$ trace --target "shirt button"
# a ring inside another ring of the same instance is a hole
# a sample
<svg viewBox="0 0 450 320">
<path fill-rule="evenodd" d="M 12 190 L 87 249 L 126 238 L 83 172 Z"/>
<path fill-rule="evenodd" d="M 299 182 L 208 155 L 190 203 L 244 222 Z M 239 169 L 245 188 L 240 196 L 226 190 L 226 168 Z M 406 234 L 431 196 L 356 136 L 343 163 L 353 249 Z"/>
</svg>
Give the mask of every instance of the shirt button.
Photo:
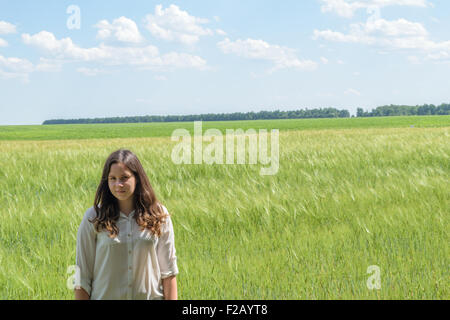
<svg viewBox="0 0 450 320">
<path fill-rule="evenodd" d="M 132 236 L 130 235 L 132 234 L 128 234 L 128 237 Z"/>
</svg>

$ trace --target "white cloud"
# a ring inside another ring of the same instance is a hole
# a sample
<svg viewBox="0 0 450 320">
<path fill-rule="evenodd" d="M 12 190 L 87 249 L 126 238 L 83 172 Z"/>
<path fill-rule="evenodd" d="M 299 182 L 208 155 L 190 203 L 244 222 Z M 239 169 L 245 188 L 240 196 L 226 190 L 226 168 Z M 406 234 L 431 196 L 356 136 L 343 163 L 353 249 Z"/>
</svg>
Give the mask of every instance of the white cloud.
<svg viewBox="0 0 450 320">
<path fill-rule="evenodd" d="M 36 65 L 35 69 L 36 71 L 47 72 L 57 72 L 61 71 L 62 67 L 63 61 L 53 59 L 49 59 L 43 58 L 41 57 L 38 64 Z"/>
<path fill-rule="evenodd" d="M 47 52 L 59 59 L 68 59 L 88 61 L 98 60 L 111 58 L 111 52 L 109 52 L 108 48 L 112 48 L 101 44 L 100 47 L 96 47 L 87 49 L 76 46 L 70 38 L 64 38 L 59 40 L 50 32 L 42 31 L 34 35 L 22 34 L 22 39 L 25 44 L 34 46 Z"/>
<path fill-rule="evenodd" d="M 429 60 L 435 61 L 438 62 L 443 62 L 447 63 L 450 62 L 450 50 L 446 50 L 448 51 L 441 51 L 434 53 L 428 54 L 426 58 Z"/>
<path fill-rule="evenodd" d="M 0 39 L 0 47 L 7 47 L 8 46 L 8 42 L 1 38 Z"/>
<path fill-rule="evenodd" d="M 114 47 L 101 44 L 97 47 L 87 48 L 82 48 L 74 44 L 70 38 L 64 38 L 59 40 L 51 33 L 46 31 L 42 31 L 34 35 L 23 34 L 22 38 L 25 44 L 34 46 L 43 50 L 48 54 L 57 59 L 79 62 L 95 62 L 110 66 L 113 65 L 126 65 L 136 67 L 142 69 L 149 69 L 158 68 L 162 69 L 185 68 L 193 68 L 206 69 L 206 61 L 200 57 L 182 53 L 171 52 L 166 54 L 161 55 L 157 47 L 150 45 L 143 47 Z"/>
<path fill-rule="evenodd" d="M 12 24 L 5 21 L 0 21 L 0 34 L 9 34 L 16 33 L 16 26 Z"/>
<path fill-rule="evenodd" d="M 377 19 L 375 20 L 369 19 L 364 26 L 362 24 L 363 32 L 368 34 L 375 33 L 380 33 L 380 34 L 392 37 L 405 36 L 413 36 L 420 37 L 429 35 L 427 31 L 422 24 L 408 21 L 404 19 L 400 19 L 393 21 L 389 21 L 382 19 Z"/>
<path fill-rule="evenodd" d="M 17 58 L 15 57 L 11 57 L 7 58 L 0 55 L 0 78 L 5 79 L 13 79 L 17 78 L 22 80 L 24 82 L 28 82 L 29 78 L 29 74 L 35 70 L 32 63 L 26 59 Z"/>
<path fill-rule="evenodd" d="M 322 0 L 323 3 L 321 7 L 321 11 L 324 12 L 334 12 L 338 14 L 340 16 L 348 18 L 352 17 L 354 13 L 358 8 L 355 4 L 351 5 L 353 4 L 347 2 L 343 0 Z"/>
<path fill-rule="evenodd" d="M 178 6 L 172 4 L 167 8 L 163 10 L 162 5 L 157 5 L 155 8 L 155 13 L 146 16 L 146 27 L 154 37 L 168 41 L 177 41 L 188 45 L 192 45 L 198 42 L 200 37 L 214 34 L 212 30 L 204 28 L 200 25 L 209 23 L 209 20 L 192 16 L 185 11 L 180 10 Z"/>
<path fill-rule="evenodd" d="M 0 55 L 0 67 L 4 69 L 4 70 L 8 70 L 12 72 L 24 73 L 28 73 L 32 71 L 33 69 L 33 64 L 29 61 L 27 59 L 23 59 L 14 57 L 7 58 Z"/>
<path fill-rule="evenodd" d="M 317 39 L 321 38 L 326 40 L 338 42 L 373 44 L 379 43 L 380 37 L 424 37 L 429 34 L 422 24 L 408 21 L 404 19 L 400 19 L 393 21 L 389 21 L 382 19 L 368 19 L 366 23 L 350 24 L 350 33 L 346 34 L 330 30 L 318 31 L 320 30 L 314 30 L 313 39 Z"/>
<path fill-rule="evenodd" d="M 13 79 L 19 79 L 24 83 L 30 82 L 29 81 L 29 74 L 23 73 L 16 73 L 4 71 L 0 68 L 0 79 L 6 80 Z"/>
<path fill-rule="evenodd" d="M 420 23 L 413 22 L 403 19 L 389 21 L 382 19 L 368 19 L 366 23 L 361 23 L 351 24 L 349 33 L 343 33 L 331 30 L 314 30 L 313 39 L 321 39 L 334 42 L 355 43 L 381 47 L 385 49 L 404 50 L 419 50 L 429 54 L 428 59 L 439 58 L 434 60 L 446 59 L 442 52 L 450 54 L 450 41 L 446 41 L 436 42 L 429 39 L 429 34 L 425 27 Z"/>
<path fill-rule="evenodd" d="M 347 89 L 344 93 L 346 95 L 352 95 L 361 96 L 361 94 L 358 90 L 351 88 Z"/>
<path fill-rule="evenodd" d="M 220 29 L 216 29 L 216 34 L 223 36 L 225 36 L 228 34 L 226 32 Z"/>
<path fill-rule="evenodd" d="M 181 68 L 190 67 L 198 68 L 203 70 L 207 69 L 205 60 L 198 56 L 194 56 L 189 54 L 173 52 L 165 54 L 160 57 L 161 62 L 161 66 L 165 66 Z"/>
<path fill-rule="evenodd" d="M 78 67 L 76 71 L 85 75 L 86 76 L 95 76 L 99 74 L 105 73 L 105 71 L 97 68 L 93 68 L 81 67 L 79 69 Z"/>
<path fill-rule="evenodd" d="M 321 0 L 322 3 L 321 8 L 321 12 L 333 12 L 337 14 L 342 17 L 349 18 L 353 17 L 356 11 L 360 9 L 366 9 L 380 8 L 388 6 L 403 6 L 424 7 L 433 6 L 426 0 Z"/>
<path fill-rule="evenodd" d="M 94 26 L 99 29 L 97 34 L 97 38 L 104 40 L 109 38 L 112 36 L 117 40 L 122 42 L 135 43 L 140 43 L 144 41 L 144 39 L 140 33 L 136 23 L 132 20 L 123 16 L 116 19 L 111 23 L 106 20 L 101 20 Z"/>
<path fill-rule="evenodd" d="M 327 58 L 323 57 L 320 58 L 320 59 L 323 64 L 328 64 L 329 62 L 329 60 Z"/>
<path fill-rule="evenodd" d="M 272 45 L 262 40 L 246 39 L 248 40 L 238 40 L 233 42 L 227 38 L 216 45 L 226 54 L 232 53 L 245 58 L 267 60 L 273 62 L 275 66 L 269 71 L 271 72 L 285 68 L 295 68 L 305 70 L 311 70 L 316 69 L 317 63 L 310 60 L 299 60 L 295 54 L 295 50 L 289 48 L 276 45 Z"/>
<path fill-rule="evenodd" d="M 314 30 L 313 35 L 313 40 L 321 39 L 329 41 L 337 42 L 352 43 L 359 43 L 372 44 L 375 39 L 364 34 L 346 34 L 339 32 L 334 31 L 327 29 L 329 30 L 324 30 L 320 31 L 318 30 Z"/>
<path fill-rule="evenodd" d="M 61 71 L 62 61 L 51 59 L 40 58 L 38 63 L 35 65 L 31 62 L 29 60 L 15 57 L 11 57 L 7 58 L 0 55 L 0 78 L 7 79 L 13 79 L 15 78 L 23 80 L 25 82 L 29 82 L 29 75 L 34 72 L 56 72 Z"/>
</svg>

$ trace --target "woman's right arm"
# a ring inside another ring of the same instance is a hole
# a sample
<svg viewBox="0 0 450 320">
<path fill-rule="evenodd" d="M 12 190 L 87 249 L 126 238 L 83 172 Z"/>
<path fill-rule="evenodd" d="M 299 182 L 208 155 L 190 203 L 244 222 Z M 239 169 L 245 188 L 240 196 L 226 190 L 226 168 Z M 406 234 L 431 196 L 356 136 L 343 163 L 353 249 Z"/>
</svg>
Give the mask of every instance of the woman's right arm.
<svg viewBox="0 0 450 320">
<path fill-rule="evenodd" d="M 78 275 L 75 279 L 79 282 L 75 284 L 75 300 L 83 300 L 90 299 L 91 294 L 95 260 L 96 252 L 96 234 L 94 226 L 89 220 L 96 216 L 95 209 L 91 208 L 86 211 L 86 212 L 81 222 L 77 233 L 76 256 L 76 262 Z"/>
</svg>

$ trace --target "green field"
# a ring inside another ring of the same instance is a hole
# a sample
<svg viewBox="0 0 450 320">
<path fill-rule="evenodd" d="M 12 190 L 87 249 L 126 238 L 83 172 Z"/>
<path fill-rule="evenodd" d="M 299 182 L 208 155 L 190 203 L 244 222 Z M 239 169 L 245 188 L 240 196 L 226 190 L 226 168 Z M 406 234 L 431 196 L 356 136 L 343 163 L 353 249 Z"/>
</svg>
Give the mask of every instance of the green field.
<svg viewBox="0 0 450 320">
<path fill-rule="evenodd" d="M 272 176 L 259 176 L 260 165 L 175 165 L 171 159 L 171 152 L 176 143 L 169 138 L 175 128 L 193 129 L 193 123 L 172 123 L 32 126 L 0 126 L 0 147 L 2 152 L 0 173 L 0 299 L 73 299 L 73 292 L 66 287 L 68 277 L 67 268 L 75 263 L 76 233 L 83 214 L 92 204 L 105 159 L 113 151 L 121 147 L 131 149 L 141 160 L 157 195 L 172 215 L 179 268 L 178 291 L 180 299 L 450 299 L 450 236 L 450 116 L 409 117 L 213 122 L 202 123 L 204 128 L 280 129 L 280 165 L 278 173 Z M 381 289 L 369 290 L 366 283 L 370 276 L 366 271 L 372 264 L 380 268 Z"/>
<path fill-rule="evenodd" d="M 53 125 L 5 126 L 0 126 L 0 140 L 55 140 L 78 139 L 109 138 L 127 138 L 160 137 L 170 136 L 173 131 L 178 128 L 185 128 L 193 133 L 193 122 L 171 122 L 169 123 L 136 123 L 114 124 L 94 124 Z M 408 117 L 390 117 L 354 118 L 308 119 L 264 120 L 242 121 L 229 121 L 203 122 L 203 129 L 215 128 L 224 132 L 225 129 L 250 128 L 257 129 L 279 129 L 280 131 L 295 130 L 342 129 L 385 128 L 401 128 L 413 126 L 417 128 L 434 127 L 450 127 L 450 116 L 410 116 Z"/>
</svg>

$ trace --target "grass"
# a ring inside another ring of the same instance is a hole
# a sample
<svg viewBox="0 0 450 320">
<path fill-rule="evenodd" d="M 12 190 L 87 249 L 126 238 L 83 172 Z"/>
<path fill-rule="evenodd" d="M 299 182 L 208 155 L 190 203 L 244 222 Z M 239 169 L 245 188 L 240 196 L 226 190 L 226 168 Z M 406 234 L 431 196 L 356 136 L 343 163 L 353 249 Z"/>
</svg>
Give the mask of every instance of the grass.
<svg viewBox="0 0 450 320">
<path fill-rule="evenodd" d="M 85 210 L 91 206 L 104 162 L 109 153 L 122 146 L 133 150 L 140 158 L 158 196 L 173 215 L 179 271 L 178 288 L 180 299 L 450 299 L 449 263 L 450 153 L 448 117 L 424 117 L 414 129 L 404 123 L 404 128 L 358 128 L 357 122 L 344 129 L 328 128 L 324 130 L 280 130 L 280 168 L 275 176 L 259 176 L 260 165 L 175 165 L 171 160 L 171 151 L 174 144 L 160 126 L 160 136 L 135 138 L 129 130 L 127 138 L 116 138 L 27 141 L 19 127 L 17 135 L 26 140 L 0 140 L 2 155 L 0 171 L 0 299 L 73 299 L 73 292 L 66 288 L 67 268 L 75 263 L 76 232 Z M 368 277 L 367 268 L 376 264 L 381 270 L 381 290 L 369 290 L 366 285 Z M 273 121 L 270 126 L 287 128 L 288 121 Z M 217 129 L 227 125 L 245 128 L 242 123 L 218 123 Z M 97 128 L 94 124 L 92 131 L 80 133 L 89 138 Z M 375 126 L 383 119 L 368 119 Z M 259 128 L 257 123 L 247 123 L 248 127 Z"/>
<path fill-rule="evenodd" d="M 130 138 L 153 137 L 169 137 L 175 129 L 180 128 L 188 129 L 193 134 L 193 122 L 167 122 L 165 123 L 136 123 L 114 124 L 88 124 L 56 125 L 6 126 L 0 126 L 0 140 L 52 140 Z M 434 127 L 450 127 L 450 116 L 408 116 L 406 117 L 389 117 L 353 118 L 307 119 L 265 120 L 243 121 L 229 121 L 203 122 L 203 129 L 216 128 L 225 133 L 225 129 L 252 128 L 256 130 L 261 129 L 278 129 L 282 131 L 296 130 L 345 129 L 384 128 L 400 128 L 413 126 L 417 128 Z"/>
</svg>

